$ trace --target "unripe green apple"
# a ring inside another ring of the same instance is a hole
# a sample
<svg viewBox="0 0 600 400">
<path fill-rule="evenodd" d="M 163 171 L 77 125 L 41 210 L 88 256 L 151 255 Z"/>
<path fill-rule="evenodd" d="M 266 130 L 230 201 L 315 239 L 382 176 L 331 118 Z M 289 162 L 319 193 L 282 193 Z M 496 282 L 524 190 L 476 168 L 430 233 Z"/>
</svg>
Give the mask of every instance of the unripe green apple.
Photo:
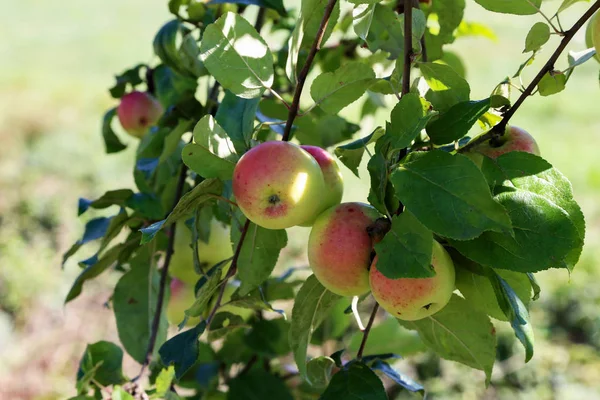
<svg viewBox="0 0 600 400">
<path fill-rule="evenodd" d="M 170 275 L 188 284 L 194 285 L 201 276 L 195 270 L 194 265 L 192 248 L 190 247 L 192 239 L 192 233 L 183 222 L 179 222 L 176 229 L 174 248 L 174 252 L 171 259 L 169 270 Z M 211 221 L 209 241 L 206 243 L 201 240 L 198 241 L 198 253 L 202 268 L 205 271 L 220 262 L 231 257 L 233 253 L 229 234 L 230 230 L 228 226 L 213 218 Z"/>
<path fill-rule="evenodd" d="M 241 157 L 235 168 L 233 176 L 233 191 L 238 205 L 247 218 L 258 225 L 268 229 L 283 229 L 298 225 L 304 224 L 314 219 L 322 209 L 322 203 L 325 186 L 323 174 L 316 160 L 308 153 L 295 144 L 281 141 L 269 141 L 258 145 L 247 152 Z"/>
<path fill-rule="evenodd" d="M 343 178 L 338 165 L 333 156 L 325 150 L 316 146 L 302 145 L 301 148 L 309 153 L 316 160 L 320 167 L 323 174 L 325 185 L 325 191 L 322 195 L 322 211 L 323 211 L 333 206 L 340 204 L 343 194 Z M 314 220 L 302 225 L 305 226 L 312 226 Z M 315 219 L 319 216 L 316 214 Z"/>
<path fill-rule="evenodd" d="M 376 267 L 377 256 L 374 260 L 370 270 L 370 285 L 373 296 L 380 305 L 392 315 L 401 320 L 413 321 L 425 318 L 441 310 L 449 301 L 455 288 L 455 269 L 449 254 L 438 242 L 434 241 L 431 263 L 436 273 L 435 277 L 425 278 L 409 278 L 391 279 L 384 276 Z"/>
<path fill-rule="evenodd" d="M 148 129 L 158 121 L 163 112 L 163 107 L 151 94 L 143 92 L 135 91 L 123 96 L 117 110 L 117 114 L 120 122 L 125 131 L 131 135 L 140 138 L 144 136 Z"/>
<path fill-rule="evenodd" d="M 171 281 L 170 287 L 171 291 L 169 302 L 167 306 L 167 318 L 170 324 L 174 325 L 178 325 L 185 319 L 185 310 L 191 307 L 195 300 L 194 285 L 187 284 L 179 279 L 174 278 Z M 185 326 L 192 326 L 197 325 L 201 320 L 197 317 L 189 318 Z"/>
<path fill-rule="evenodd" d="M 483 159 L 482 155 L 495 159 L 504 154 L 514 151 L 519 151 L 531 153 L 540 156 L 540 151 L 536 141 L 528 132 L 518 127 L 512 126 L 508 126 L 504 135 L 495 143 L 487 141 L 477 145 L 464 154 L 475 162 L 480 167 Z"/>
<path fill-rule="evenodd" d="M 312 227 L 308 243 L 308 256 L 310 267 L 321 284 L 334 293 L 344 296 L 354 296 L 361 295 L 369 291 L 369 273 L 368 269 L 371 262 L 371 254 L 373 250 L 373 241 L 367 232 L 367 228 L 375 222 L 380 216 L 376 209 L 367 204 L 351 202 L 341 204 L 328 209 L 319 216 Z"/>
<path fill-rule="evenodd" d="M 588 48 L 595 48 L 596 52 L 595 56 L 596 60 L 600 61 L 600 18 L 598 17 L 599 13 L 595 13 L 592 17 L 588 23 L 586 31 L 586 44 Z"/>
</svg>

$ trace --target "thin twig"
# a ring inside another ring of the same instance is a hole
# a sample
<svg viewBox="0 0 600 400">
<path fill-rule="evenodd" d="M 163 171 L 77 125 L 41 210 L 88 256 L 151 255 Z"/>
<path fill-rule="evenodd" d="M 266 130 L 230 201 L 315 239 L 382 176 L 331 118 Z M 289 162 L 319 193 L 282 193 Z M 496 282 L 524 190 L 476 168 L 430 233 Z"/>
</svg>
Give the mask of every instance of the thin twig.
<svg viewBox="0 0 600 400">
<path fill-rule="evenodd" d="M 370 331 L 374 322 L 375 317 L 379 308 L 379 304 L 376 302 L 371 313 L 368 323 L 364 331 L 362 340 L 359 349 L 357 353 L 357 359 L 361 361 L 363 354 L 367 341 Z"/>
<path fill-rule="evenodd" d="M 289 141 L 293 124 L 293 123 L 298 113 L 300 105 L 300 99 L 305 82 L 315 57 L 319 49 L 326 29 L 337 0 L 329 0 L 325 8 L 324 15 L 320 24 L 315 40 L 312 45 L 303 67 L 298 76 L 296 88 L 286 124 L 282 141 Z"/>
<path fill-rule="evenodd" d="M 226 286 L 229 279 L 234 276 L 237 271 L 237 265 L 239 257 L 241 253 L 242 246 L 249 228 L 250 224 L 250 220 L 246 220 L 246 221 L 242 229 L 240 238 L 235 251 L 234 255 L 232 259 L 231 265 L 226 276 L 221 283 L 221 287 L 216 301 L 209 315 L 206 320 L 207 329 L 208 328 L 221 304 Z"/>
<path fill-rule="evenodd" d="M 266 13 L 266 9 L 264 7 L 260 7 L 260 8 L 257 15 L 255 25 L 254 23 L 254 27 L 256 30 L 259 34 L 264 24 L 265 17 Z"/>
<path fill-rule="evenodd" d="M 558 47 L 530 84 L 522 93 L 518 99 L 504 115 L 502 120 L 488 132 L 471 141 L 457 151 L 460 153 L 465 152 L 481 143 L 496 137 L 499 137 L 503 135 L 510 120 L 523 103 L 534 91 L 539 83 L 546 74 L 554 70 L 554 66 L 556 62 L 569 43 L 582 26 L 593 16 L 596 11 L 600 9 L 600 0 L 598 0 L 587 11 L 565 34 Z"/>
<path fill-rule="evenodd" d="M 151 328 L 151 332 L 146 353 L 146 358 L 137 377 L 132 380 L 134 382 L 141 377 L 144 373 L 151 360 L 157 338 L 165 295 L 168 277 L 168 272 L 174 249 L 176 229 L 176 225 L 174 222 L 169 228 L 167 250 L 160 277 L 159 290 L 157 299 L 156 310 L 153 317 Z M 175 194 L 175 198 L 171 208 L 168 214 L 175 208 L 180 198 L 182 197 L 188 169 L 186 165 L 182 163 Z"/>
<path fill-rule="evenodd" d="M 548 23 L 556 34 L 562 35 L 564 32 L 560 30 L 554 25 L 549 17 L 538 7 L 530 0 L 526 0 L 532 7 L 536 9 L 537 13 L 539 13 Z"/>
</svg>

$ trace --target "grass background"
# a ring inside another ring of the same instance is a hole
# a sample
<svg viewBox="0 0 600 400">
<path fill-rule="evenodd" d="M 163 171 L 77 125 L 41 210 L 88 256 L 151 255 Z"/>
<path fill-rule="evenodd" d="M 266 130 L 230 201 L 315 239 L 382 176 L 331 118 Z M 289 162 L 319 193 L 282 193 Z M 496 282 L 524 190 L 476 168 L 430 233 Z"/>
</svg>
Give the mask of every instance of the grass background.
<svg viewBox="0 0 600 400">
<path fill-rule="evenodd" d="M 102 339 L 116 340 L 112 312 L 103 306 L 110 296 L 109 285 L 115 279 L 112 275 L 86 285 L 84 296 L 65 307 L 62 301 L 79 268 L 73 262 L 60 269 L 60 254 L 82 234 L 83 221 L 75 218 L 78 197 L 94 198 L 109 189 L 133 186 L 131 175 L 133 148 L 116 155 L 104 155 L 100 132 L 101 115 L 114 104 L 106 89 L 113 84 L 113 75 L 140 61 L 152 61 L 151 38 L 169 16 L 164 0 L 106 0 L 102 2 L 24 0 L 4 3 L 0 15 L 0 135 L 0 361 L 0 399 L 54 399 L 72 395 L 77 363 L 86 344 Z M 576 70 L 565 91 L 549 98 L 531 97 L 511 121 L 527 130 L 538 139 L 544 157 L 570 178 L 587 220 L 587 241 L 581 260 L 572 276 L 557 270 L 541 273 L 542 298 L 531 307 L 537 334 L 535 359 L 524 367 L 521 351 L 497 368 L 492 386 L 485 389 L 480 375 L 428 356 L 419 356 L 412 372 L 425 381 L 434 398 L 488 398 L 559 399 L 600 398 L 597 380 L 600 375 L 600 272 L 597 267 L 600 257 L 600 169 L 597 155 L 600 136 L 598 64 L 593 60 Z M 515 72 L 526 57 L 522 53 L 526 32 L 541 16 L 519 17 L 488 13 L 471 0 L 467 0 L 466 20 L 486 23 L 497 35 L 495 42 L 481 37 L 459 39 L 451 48 L 464 58 L 473 98 L 486 97 L 498 82 Z M 345 200 L 365 200 L 368 186 L 345 171 L 347 186 Z M 523 77 L 527 84 L 550 54 L 559 39 L 556 35 Z M 566 28 L 588 7 L 584 1 L 572 7 L 562 20 Z M 583 33 L 578 34 L 570 47 L 578 51 L 585 48 Z M 551 15 L 561 1 L 545 1 L 543 8 Z M 297 244 L 305 240 L 307 229 L 293 232 Z M 562 56 L 559 68 L 566 66 L 566 55 Z M 125 370 L 137 371 L 130 362 Z M 84 259 L 84 250 L 75 258 Z"/>
</svg>

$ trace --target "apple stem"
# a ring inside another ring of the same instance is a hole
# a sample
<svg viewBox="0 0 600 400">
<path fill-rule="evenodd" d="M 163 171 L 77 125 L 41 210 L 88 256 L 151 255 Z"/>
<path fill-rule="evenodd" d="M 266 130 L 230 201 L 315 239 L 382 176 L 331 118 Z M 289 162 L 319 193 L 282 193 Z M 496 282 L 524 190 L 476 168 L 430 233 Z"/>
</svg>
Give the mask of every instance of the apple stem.
<svg viewBox="0 0 600 400">
<path fill-rule="evenodd" d="M 294 93 L 292 104 L 291 104 L 282 140 L 285 141 L 289 141 L 291 137 L 291 132 L 294 120 L 298 114 L 300 105 L 300 99 L 305 82 L 315 57 L 319 49 L 326 29 L 337 0 L 329 0 L 325 8 L 324 14 L 322 19 L 315 39 L 312 45 L 303 67 L 298 76 L 297 83 Z"/>
<path fill-rule="evenodd" d="M 569 43 L 575 35 L 583 26 L 600 8 L 600 0 L 594 3 L 582 17 L 577 20 L 574 24 L 564 35 L 559 45 L 549 59 L 529 85 L 522 93 L 517 100 L 504 115 L 501 121 L 488 132 L 471 141 L 457 151 L 459 153 L 465 152 L 477 145 L 495 137 L 499 137 L 503 136 L 509 121 L 524 102 L 534 91 L 539 83 L 546 74 L 554 70 L 554 66 L 556 62 Z"/>
<path fill-rule="evenodd" d="M 361 360 L 363 355 L 363 354 L 369 334 L 371 329 L 374 322 L 375 317 L 379 308 L 379 305 L 376 301 L 372 311 L 367 325 L 364 331 L 362 340 L 359 349 L 357 353 L 357 360 Z"/>
</svg>

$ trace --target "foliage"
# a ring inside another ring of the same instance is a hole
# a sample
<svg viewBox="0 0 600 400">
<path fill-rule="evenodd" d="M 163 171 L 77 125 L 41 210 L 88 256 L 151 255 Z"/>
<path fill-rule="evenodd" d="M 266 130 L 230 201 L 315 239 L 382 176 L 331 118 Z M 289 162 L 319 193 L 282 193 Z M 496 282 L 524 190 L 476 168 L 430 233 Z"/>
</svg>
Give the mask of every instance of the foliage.
<svg viewBox="0 0 600 400">
<path fill-rule="evenodd" d="M 78 214 L 117 207 L 118 213 L 88 221 L 82 238 L 65 253 L 64 262 L 90 243 L 99 243 L 95 256 L 79 262 L 82 270 L 65 300 L 69 303 L 85 289 L 85 282 L 111 270 L 121 274 L 111 299 L 122 348 L 150 374 L 148 395 L 176 399 L 176 386 L 192 389 L 199 398 L 323 398 L 385 399 L 391 384 L 421 394 L 424 388 L 389 365 L 394 354 L 363 355 L 364 342 L 355 354 L 339 352 L 314 357 L 312 345 L 334 340 L 338 347 L 352 330 L 344 299 L 326 290 L 313 275 L 292 282 L 290 275 L 272 276 L 288 237 L 284 230 L 272 231 L 249 222 L 237 209 L 230 185 L 236 161 L 249 149 L 262 141 L 284 139 L 329 147 L 354 174 L 366 153 L 371 181 L 369 200 L 387 219 L 390 227 L 375 248 L 383 274 L 391 279 L 431 277 L 431 240 L 436 239 L 449 250 L 459 275 L 458 289 L 445 309 L 420 321 L 402 321 L 383 332 L 419 335 L 417 351 L 427 348 L 442 357 L 485 372 L 488 383 L 497 353 L 496 323 L 509 322 L 530 361 L 534 353 L 534 341 L 527 307 L 532 306 L 533 273 L 552 268 L 574 269 L 585 238 L 585 220 L 566 177 L 540 156 L 517 151 L 476 163 L 468 154 L 474 143 L 500 140 L 512 115 L 535 90 L 543 97 L 561 92 L 575 68 L 594 57 L 595 50 L 569 54 L 567 70 L 555 70 L 554 62 L 548 63 L 529 87 L 518 87 L 522 97 L 513 104 L 503 87 L 514 84 L 509 77 L 484 99 L 472 99 L 469 81 L 445 57 L 448 47 L 465 32 L 462 0 L 425 2 L 413 10 L 411 0 L 392 4 L 366 0 L 348 2 L 304 0 L 298 10 L 286 10 L 280 1 L 247 0 L 242 2 L 170 0 L 167 8 L 174 16 L 159 29 L 152 43 L 158 63 L 137 65 L 118 75 L 110 93 L 116 99 L 140 87 L 156 96 L 167 112 L 139 142 L 133 173 L 136 189 L 111 190 L 96 200 L 81 199 Z M 190 251 L 191 264 L 196 266 L 195 302 L 185 310 L 186 318 L 199 317 L 199 324 L 170 336 L 165 313 L 170 297 L 168 269 L 178 221 L 187 221 L 193 232 L 191 249 L 208 236 L 212 218 L 230 226 L 233 256 L 203 270 L 196 251 Z M 513 78 L 517 78 L 555 33 L 563 37 L 555 57 L 600 5 L 597 1 L 570 31 L 563 31 L 557 17 L 576 1 L 565 1 L 551 20 L 540 11 L 541 1 L 475 1 L 487 10 L 514 16 L 539 14 L 546 20 L 533 25 L 524 41 L 524 53 L 531 53 Z M 114 343 L 100 342 L 87 346 L 77 377 L 78 395 L 100 394 L 104 386 L 113 385 L 113 396 L 131 397 L 121 366 L 123 351 Z M 344 144 L 358 129 L 338 114 L 357 100 L 389 115 L 389 122 L 362 138 Z M 101 132 L 107 154 L 126 149 L 114 127 L 115 108 L 104 114 Z M 291 320 L 272 303 L 293 301 Z M 384 326 L 373 312 L 364 336 Z M 304 83 L 313 105 L 300 104 Z M 485 132 L 470 144 L 468 134 Z M 249 20 L 252 9 L 257 11 L 254 26 Z M 468 284 L 480 281 L 476 291 Z"/>
</svg>

